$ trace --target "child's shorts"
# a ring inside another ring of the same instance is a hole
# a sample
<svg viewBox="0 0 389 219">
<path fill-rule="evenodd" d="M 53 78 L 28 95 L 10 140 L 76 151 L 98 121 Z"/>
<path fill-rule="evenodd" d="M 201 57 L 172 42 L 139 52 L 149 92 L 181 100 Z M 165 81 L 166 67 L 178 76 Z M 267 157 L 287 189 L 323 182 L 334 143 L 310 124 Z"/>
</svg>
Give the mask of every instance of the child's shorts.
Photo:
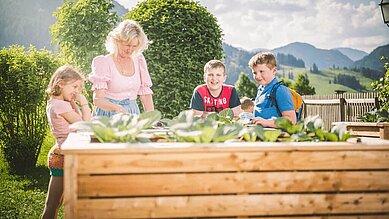
<svg viewBox="0 0 389 219">
<path fill-rule="evenodd" d="M 48 166 L 50 170 L 50 175 L 53 176 L 63 176 L 64 159 L 64 155 L 62 154 L 60 148 L 57 146 L 59 145 L 54 145 L 50 150 L 49 154 L 48 155 Z"/>
</svg>

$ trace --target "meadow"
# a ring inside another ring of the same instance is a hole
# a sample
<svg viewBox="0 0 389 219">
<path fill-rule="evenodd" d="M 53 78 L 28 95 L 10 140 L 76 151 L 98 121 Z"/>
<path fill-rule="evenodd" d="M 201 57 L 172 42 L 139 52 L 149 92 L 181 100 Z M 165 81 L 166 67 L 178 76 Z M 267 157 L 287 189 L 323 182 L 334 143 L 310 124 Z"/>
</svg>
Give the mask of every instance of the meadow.
<svg viewBox="0 0 389 219">
<path fill-rule="evenodd" d="M 359 80 L 360 84 L 366 88 L 366 91 L 362 92 L 372 92 L 371 83 L 374 81 L 361 75 L 361 73 L 348 70 L 340 69 L 320 69 L 320 73 L 318 74 L 311 73 L 309 68 L 298 68 L 286 66 L 282 66 L 283 70 L 278 72 L 286 71 L 286 76 L 290 70 L 294 75 L 295 80 L 299 74 L 303 74 L 307 73 L 309 81 L 310 81 L 310 85 L 314 87 L 317 95 L 328 95 L 335 94 L 335 90 L 343 90 L 349 93 L 356 93 L 360 92 L 348 87 L 340 84 L 336 84 L 332 83 L 335 76 L 341 74 L 355 76 L 357 80 Z M 328 82 L 331 80 L 331 83 Z"/>
<path fill-rule="evenodd" d="M 49 179 L 49 171 L 47 167 L 47 154 L 54 143 L 54 139 L 50 132 L 48 131 L 40 152 L 36 167 L 32 167 L 25 175 L 15 175 L 9 172 L 2 151 L 0 151 L 0 214 L 0 218 L 5 219 L 11 219 L 20 218 L 33 219 L 40 218 L 43 211 Z M 60 210 L 58 218 L 63 218 L 63 206 Z"/>
</svg>

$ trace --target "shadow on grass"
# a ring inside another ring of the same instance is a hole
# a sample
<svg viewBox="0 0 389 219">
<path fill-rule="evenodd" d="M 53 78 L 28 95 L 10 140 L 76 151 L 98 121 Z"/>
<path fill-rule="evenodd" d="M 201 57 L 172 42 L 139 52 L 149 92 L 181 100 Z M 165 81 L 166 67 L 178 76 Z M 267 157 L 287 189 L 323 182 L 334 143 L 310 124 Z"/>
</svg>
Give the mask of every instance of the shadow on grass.
<svg viewBox="0 0 389 219">
<path fill-rule="evenodd" d="M 31 190 L 40 189 L 41 191 L 45 191 L 47 190 L 50 177 L 49 170 L 46 166 L 38 166 L 30 169 L 23 174 L 21 175 L 16 175 L 24 179 L 27 179 L 30 183 L 27 184 L 25 188 L 27 190 Z"/>
</svg>

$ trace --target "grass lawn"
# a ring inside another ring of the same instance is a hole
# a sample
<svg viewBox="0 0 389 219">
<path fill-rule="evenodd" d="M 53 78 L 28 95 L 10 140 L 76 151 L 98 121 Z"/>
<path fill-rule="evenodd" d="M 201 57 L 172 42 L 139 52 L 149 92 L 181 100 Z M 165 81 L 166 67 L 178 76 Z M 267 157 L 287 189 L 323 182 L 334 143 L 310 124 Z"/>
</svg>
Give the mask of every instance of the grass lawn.
<svg viewBox="0 0 389 219">
<path fill-rule="evenodd" d="M 25 218 L 29 218 L 34 219 L 39 218 L 42 213 L 44 206 L 49 178 L 49 172 L 46 161 L 48 152 L 54 143 L 54 139 L 49 131 L 42 146 L 40 154 L 38 159 L 37 166 L 32 168 L 27 174 L 21 176 L 10 174 L 7 169 L 7 164 L 4 158 L 2 151 L 0 151 L 0 196 L 0 218 L 4 219 Z M 63 218 L 63 208 L 62 206 L 58 218 Z"/>
<path fill-rule="evenodd" d="M 339 69 L 320 69 L 320 74 L 314 74 L 310 72 L 309 68 L 299 68 L 286 66 L 282 66 L 283 70 L 281 70 L 279 76 L 281 77 L 284 70 L 285 74 L 286 76 L 288 72 L 293 72 L 295 80 L 299 74 L 303 74 L 307 73 L 310 83 L 315 89 L 317 95 L 328 95 L 335 94 L 335 90 L 344 90 L 348 93 L 357 93 L 358 91 L 340 84 L 329 83 L 329 81 L 333 81 L 333 80 L 336 75 L 343 74 L 348 75 L 355 76 L 357 80 L 359 80 L 360 84 L 366 88 L 365 92 L 372 92 L 371 83 L 374 81 L 361 75 L 361 73 L 347 70 Z"/>
</svg>

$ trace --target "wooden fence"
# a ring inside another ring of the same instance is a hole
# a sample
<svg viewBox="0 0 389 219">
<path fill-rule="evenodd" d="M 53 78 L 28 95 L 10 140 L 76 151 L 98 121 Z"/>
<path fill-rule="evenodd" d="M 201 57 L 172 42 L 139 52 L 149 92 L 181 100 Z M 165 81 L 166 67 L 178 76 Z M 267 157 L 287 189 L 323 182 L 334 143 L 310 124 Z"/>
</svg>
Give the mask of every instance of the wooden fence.
<svg viewBox="0 0 389 219">
<path fill-rule="evenodd" d="M 377 93 L 348 93 L 344 94 L 324 95 L 307 95 L 303 97 L 305 104 L 303 117 L 310 116 L 319 115 L 322 119 L 325 127 L 328 131 L 331 127 L 332 122 L 341 122 L 339 121 L 351 122 L 358 121 L 357 117 L 371 110 L 378 105 Z"/>
</svg>

